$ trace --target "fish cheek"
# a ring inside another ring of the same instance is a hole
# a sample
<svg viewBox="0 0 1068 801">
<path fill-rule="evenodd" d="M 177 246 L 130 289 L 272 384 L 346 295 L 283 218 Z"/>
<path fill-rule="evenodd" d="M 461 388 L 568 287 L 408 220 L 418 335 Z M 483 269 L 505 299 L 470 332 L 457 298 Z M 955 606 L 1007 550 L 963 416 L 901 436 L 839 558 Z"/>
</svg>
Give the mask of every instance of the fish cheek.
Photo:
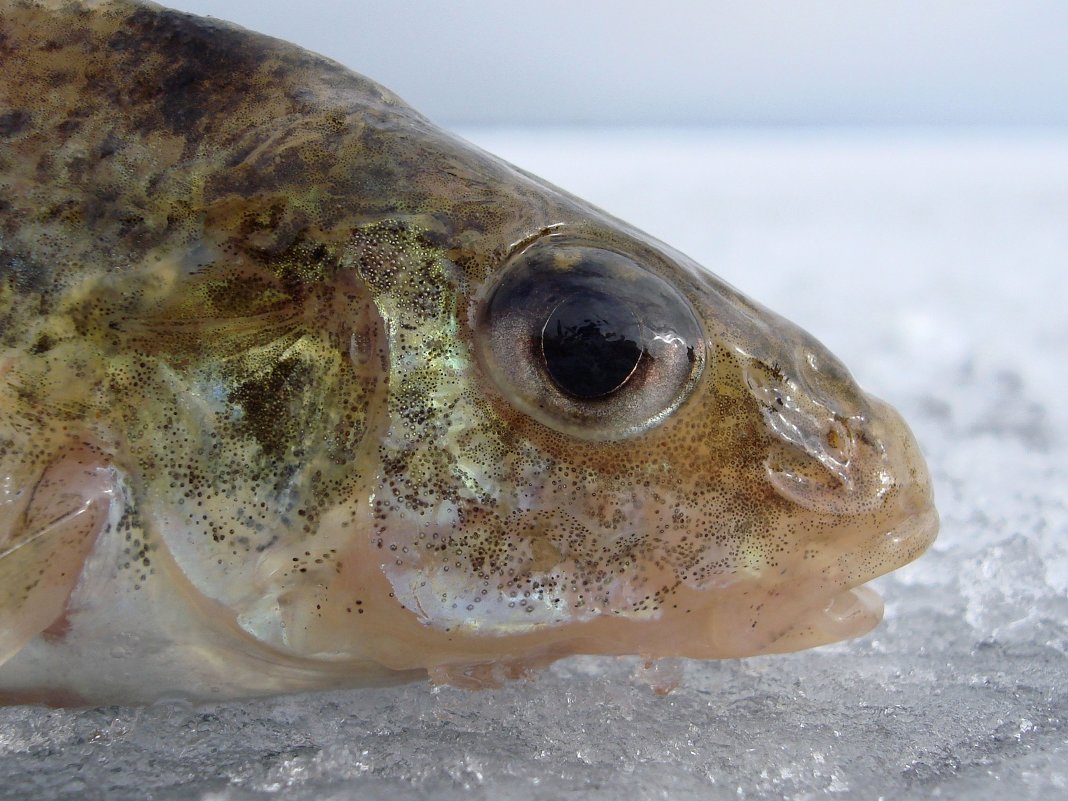
<svg viewBox="0 0 1068 801">
<path fill-rule="evenodd" d="M 402 474 L 370 491 L 374 501 L 332 511 L 321 520 L 319 545 L 329 545 L 330 560 L 302 554 L 278 560 L 277 569 L 291 573 L 277 599 L 289 647 L 297 652 L 374 660 L 393 669 L 426 668 L 449 680 L 464 680 L 466 666 L 499 662 L 519 669 L 570 653 L 639 653 L 649 656 L 729 657 L 763 652 L 784 635 L 807 608 L 837 590 L 823 551 L 807 559 L 802 545 L 815 535 L 812 528 L 796 524 L 791 508 L 762 479 L 761 445 L 739 441 L 752 408 L 728 403 L 714 387 L 708 387 L 661 430 L 625 444 L 575 443 L 538 427 L 504 447 L 490 435 L 492 425 L 435 468 L 442 479 L 461 466 L 503 490 L 495 496 L 439 499 L 425 506 L 404 494 Z M 712 424 L 709 404 L 739 425 Z M 706 442 L 706 449 L 681 447 L 694 436 Z"/>
</svg>

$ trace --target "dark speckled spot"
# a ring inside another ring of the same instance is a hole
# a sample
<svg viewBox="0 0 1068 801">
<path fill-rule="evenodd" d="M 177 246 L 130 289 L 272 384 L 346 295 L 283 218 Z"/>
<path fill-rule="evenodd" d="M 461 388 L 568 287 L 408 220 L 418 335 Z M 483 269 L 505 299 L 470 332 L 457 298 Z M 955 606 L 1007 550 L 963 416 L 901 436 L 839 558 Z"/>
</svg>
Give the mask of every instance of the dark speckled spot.
<svg viewBox="0 0 1068 801">
<path fill-rule="evenodd" d="M 47 276 L 47 272 L 37 263 L 17 255 L 5 252 L 0 248 L 0 279 L 6 278 L 12 282 L 17 291 L 27 295 L 43 291 Z"/>
<path fill-rule="evenodd" d="M 231 401 L 241 405 L 245 414 L 242 427 L 259 442 L 265 452 L 276 457 L 284 455 L 293 438 L 295 423 L 292 406 L 298 401 L 302 388 L 313 381 L 306 365 L 292 360 L 285 360 L 277 363 L 264 375 L 249 379 L 235 388 L 230 397 Z"/>
<path fill-rule="evenodd" d="M 29 114 L 22 110 L 17 109 L 8 112 L 0 113 L 0 137 L 7 138 L 11 137 L 21 132 L 29 125 L 31 118 Z"/>
<path fill-rule="evenodd" d="M 135 11 L 110 43 L 111 50 L 125 54 L 132 78 L 128 100 L 138 104 L 141 109 L 155 111 L 155 119 L 145 119 L 142 124 L 148 131 L 158 124 L 179 134 L 189 134 L 237 106 L 250 95 L 249 76 L 256 75 L 263 52 L 249 47 L 247 38 L 241 31 L 176 12 L 162 12 L 148 8 Z M 170 67 L 162 76 L 139 69 L 146 53 L 167 52 Z"/>
</svg>

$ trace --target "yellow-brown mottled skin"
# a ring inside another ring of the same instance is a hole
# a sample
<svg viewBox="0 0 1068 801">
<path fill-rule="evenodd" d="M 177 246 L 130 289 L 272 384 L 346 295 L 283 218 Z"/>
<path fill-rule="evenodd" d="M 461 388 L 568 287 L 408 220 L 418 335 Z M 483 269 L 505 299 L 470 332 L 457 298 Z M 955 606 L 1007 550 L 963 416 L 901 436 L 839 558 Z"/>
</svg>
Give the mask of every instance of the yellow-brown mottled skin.
<svg viewBox="0 0 1068 801">
<path fill-rule="evenodd" d="M 93 3 L 0 0 L 0 691 L 3 699 L 66 703 L 149 700 L 161 696 L 226 697 L 431 676 L 438 681 L 489 683 L 574 652 L 717 658 L 788 650 L 860 634 L 880 616 L 872 593 L 849 589 L 916 557 L 937 528 L 923 460 L 901 419 L 857 388 L 843 367 L 806 333 L 748 300 L 676 252 L 565 193 L 441 131 L 383 88 L 324 58 L 233 26 L 127 0 Z M 536 342 L 487 310 L 498 286 L 541 252 L 564 275 L 582 252 L 622 263 L 618 285 L 663 287 L 666 307 L 694 322 L 694 340 L 662 357 L 649 352 L 616 398 L 584 401 L 552 388 Z M 677 384 L 662 378 L 675 353 L 687 355 Z"/>
</svg>

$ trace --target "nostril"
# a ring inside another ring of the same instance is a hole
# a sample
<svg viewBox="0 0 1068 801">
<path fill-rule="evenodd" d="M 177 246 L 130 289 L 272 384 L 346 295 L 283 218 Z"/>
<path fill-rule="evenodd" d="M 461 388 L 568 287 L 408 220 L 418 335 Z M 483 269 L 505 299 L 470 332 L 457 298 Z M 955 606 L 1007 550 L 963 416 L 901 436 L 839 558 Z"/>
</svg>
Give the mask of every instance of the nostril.
<svg viewBox="0 0 1068 801">
<path fill-rule="evenodd" d="M 828 454 L 835 460 L 844 463 L 848 461 L 852 450 L 853 438 L 845 424 L 840 420 L 832 420 L 823 438 L 827 443 Z"/>
<path fill-rule="evenodd" d="M 824 436 L 827 455 L 841 464 L 847 464 L 851 457 L 853 449 L 853 437 L 848 427 L 840 420 L 832 419 Z"/>
<path fill-rule="evenodd" d="M 832 427 L 828 432 L 826 436 L 828 447 L 835 450 L 840 450 L 842 443 L 842 438 L 836 428 Z"/>
</svg>

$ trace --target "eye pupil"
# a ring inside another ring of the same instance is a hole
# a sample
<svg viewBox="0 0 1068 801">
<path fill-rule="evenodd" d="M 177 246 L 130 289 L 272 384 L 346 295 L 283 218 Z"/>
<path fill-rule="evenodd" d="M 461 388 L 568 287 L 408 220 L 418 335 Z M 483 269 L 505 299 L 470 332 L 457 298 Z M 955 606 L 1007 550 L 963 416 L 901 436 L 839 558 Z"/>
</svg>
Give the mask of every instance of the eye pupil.
<svg viewBox="0 0 1068 801">
<path fill-rule="evenodd" d="M 593 399 L 608 395 L 621 387 L 632 375 L 642 355 L 640 323 L 631 308 L 619 298 L 593 291 L 580 291 L 572 294 L 553 308 L 542 329 L 541 344 L 546 370 L 556 386 L 565 393 L 581 399 Z"/>
</svg>

